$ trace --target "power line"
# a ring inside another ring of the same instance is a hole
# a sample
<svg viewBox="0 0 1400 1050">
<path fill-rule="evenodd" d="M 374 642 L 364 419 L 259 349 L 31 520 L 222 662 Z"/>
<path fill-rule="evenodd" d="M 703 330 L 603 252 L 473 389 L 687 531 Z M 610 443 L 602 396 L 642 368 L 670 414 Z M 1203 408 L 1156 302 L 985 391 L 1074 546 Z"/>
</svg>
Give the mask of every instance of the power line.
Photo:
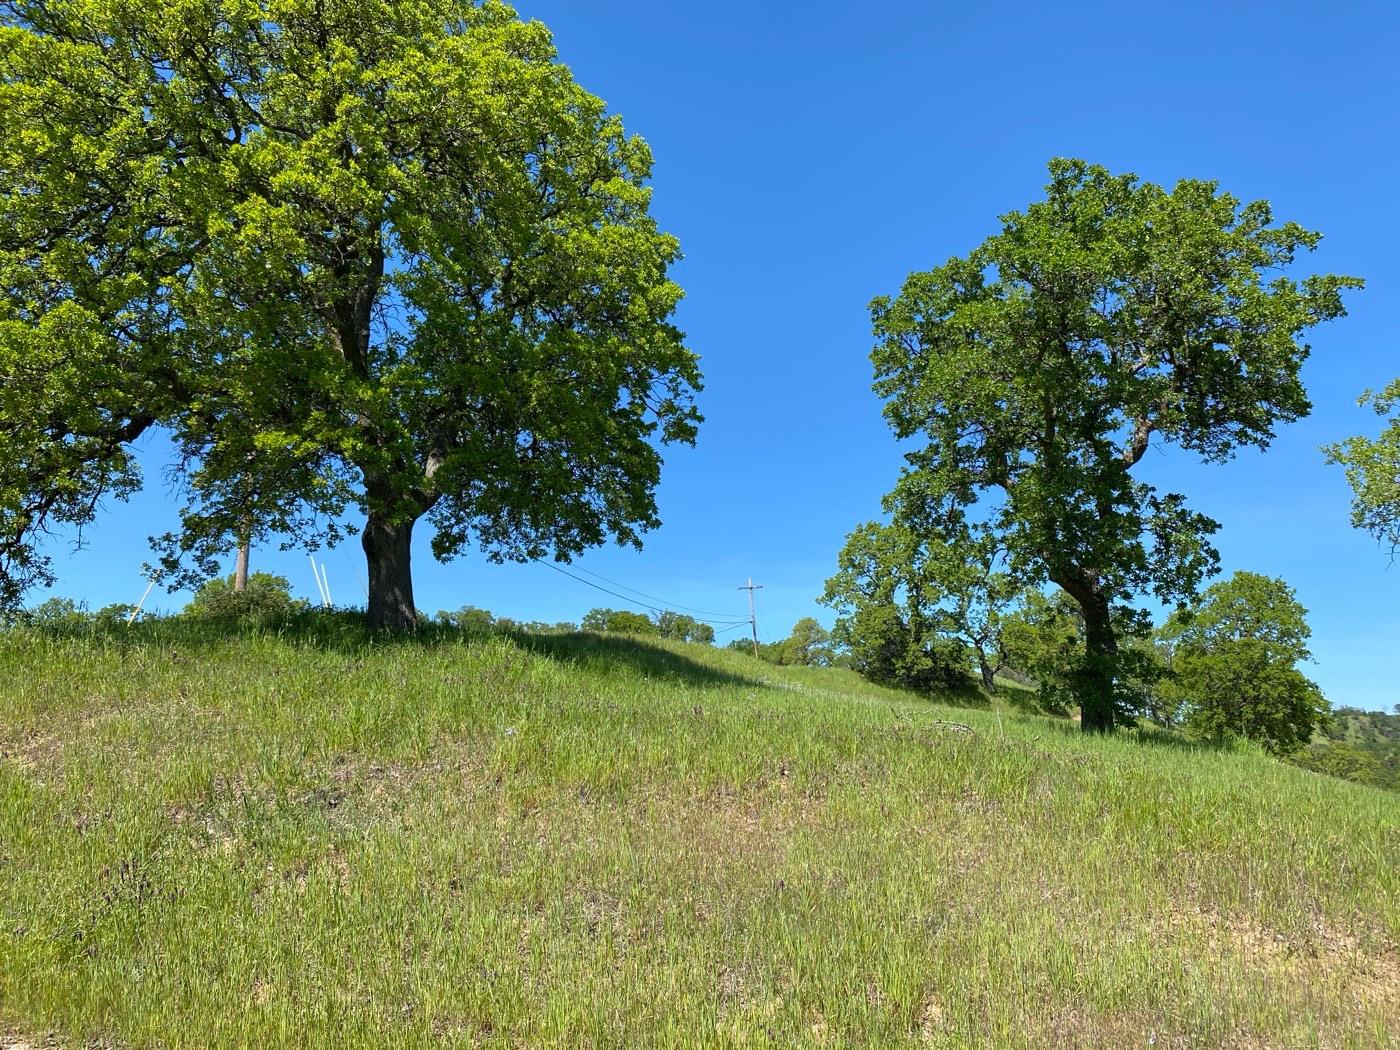
<svg viewBox="0 0 1400 1050">
<path fill-rule="evenodd" d="M 667 610 L 682 610 L 707 616 L 728 617 L 730 613 L 695 608 L 673 603 L 654 595 L 643 592 L 580 566 L 575 564 L 572 568 L 618 588 L 651 600 L 662 603 Z M 551 563 L 541 562 L 554 567 Z"/>
<path fill-rule="evenodd" d="M 579 582 L 620 599 L 628 604 L 647 609 L 653 612 L 660 613 L 673 610 L 664 606 L 654 606 L 643 603 L 571 573 L 556 565 L 542 560 L 536 559 L 538 563 Z M 740 620 L 710 620 L 697 618 L 697 622 L 705 623 L 718 627 L 730 627 L 741 626 L 748 621 Z"/>
</svg>

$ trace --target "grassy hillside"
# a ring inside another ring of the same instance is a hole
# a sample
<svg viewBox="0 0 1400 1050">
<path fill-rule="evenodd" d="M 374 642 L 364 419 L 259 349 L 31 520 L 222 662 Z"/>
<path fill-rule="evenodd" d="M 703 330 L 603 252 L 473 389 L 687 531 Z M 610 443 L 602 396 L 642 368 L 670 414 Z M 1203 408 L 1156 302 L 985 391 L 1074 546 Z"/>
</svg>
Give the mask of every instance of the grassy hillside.
<svg viewBox="0 0 1400 1050">
<path fill-rule="evenodd" d="M 1400 791 L 1400 710 L 1393 714 L 1343 707 L 1334 712 L 1332 722 L 1295 760 L 1304 767 L 1370 785 Z"/>
<path fill-rule="evenodd" d="M 712 648 L 598 638 L 431 635 L 413 642 L 368 644 L 350 620 L 225 639 L 170 621 L 119 634 L 64 638 L 14 631 L 0 639 L 0 1032 L 121 1046 L 1098 1046 L 1393 1046 L 1400 1021 L 1400 796 L 1306 772 L 1252 753 L 1220 754 L 1138 734 L 1086 741 L 1062 723 L 1012 712 L 953 710 L 868 686 L 848 672 L 780 668 Z"/>
</svg>

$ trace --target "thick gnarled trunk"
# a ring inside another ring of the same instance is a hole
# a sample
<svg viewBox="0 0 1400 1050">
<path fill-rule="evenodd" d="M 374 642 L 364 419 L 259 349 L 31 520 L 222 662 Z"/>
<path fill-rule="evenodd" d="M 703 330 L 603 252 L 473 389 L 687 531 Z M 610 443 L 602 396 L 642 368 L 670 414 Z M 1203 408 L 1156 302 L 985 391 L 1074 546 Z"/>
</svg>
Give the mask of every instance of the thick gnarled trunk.
<svg viewBox="0 0 1400 1050">
<path fill-rule="evenodd" d="M 362 545 L 366 554 L 368 574 L 368 619 L 371 627 L 398 631 L 413 630 L 417 623 L 411 569 L 411 542 L 413 521 L 395 521 L 375 512 L 370 512 L 362 537 Z"/>
<path fill-rule="evenodd" d="M 1081 728 L 1086 732 L 1102 733 L 1111 731 L 1115 724 L 1115 671 L 1117 644 L 1111 623 L 1109 602 L 1096 593 L 1087 601 L 1081 603 L 1085 624 L 1085 648 L 1084 663 L 1078 674 L 1077 691 L 1081 709 Z"/>
<path fill-rule="evenodd" d="M 1103 591 L 1096 573 L 1076 568 L 1063 568 L 1051 577 L 1078 604 L 1084 623 L 1084 657 L 1073 678 L 1073 690 L 1081 712 L 1081 727 L 1084 732 L 1105 733 L 1114 730 L 1116 718 L 1115 687 L 1117 655 L 1117 642 L 1111 619 L 1111 602 Z"/>
</svg>

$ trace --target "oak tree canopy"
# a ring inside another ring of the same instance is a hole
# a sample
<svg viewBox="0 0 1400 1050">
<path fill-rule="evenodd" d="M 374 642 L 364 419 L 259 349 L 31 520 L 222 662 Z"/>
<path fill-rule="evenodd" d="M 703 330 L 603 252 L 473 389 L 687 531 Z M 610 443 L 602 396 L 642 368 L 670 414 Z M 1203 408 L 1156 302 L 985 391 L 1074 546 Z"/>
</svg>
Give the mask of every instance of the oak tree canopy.
<svg viewBox="0 0 1400 1050">
<path fill-rule="evenodd" d="M 661 443 L 694 441 L 699 368 L 671 319 L 682 292 L 667 274 L 680 251 L 649 215 L 651 151 L 558 63 L 547 29 L 490 0 L 11 0 L 0 5 L 0 438 L 0 598 L 11 602 L 52 573 L 35 541 L 48 528 L 90 523 L 103 497 L 127 495 L 142 482 L 131 445 L 148 430 L 167 428 L 182 451 L 183 526 L 162 545 L 168 570 L 207 575 L 245 530 L 312 543 L 336 540 L 346 510 L 363 511 L 371 622 L 397 628 L 415 622 L 409 550 L 415 522 L 427 517 L 439 559 L 475 544 L 499 560 L 571 555 L 611 538 L 630 544 L 655 524 Z"/>
<path fill-rule="evenodd" d="M 1344 314 L 1342 294 L 1363 282 L 1341 275 L 1286 276 L 1299 254 L 1315 248 L 1321 236 L 1294 223 L 1276 223 L 1267 202 L 1242 203 L 1210 181 L 1182 180 L 1171 190 L 1076 160 L 1054 160 L 1045 199 L 1002 217 L 1002 228 L 966 256 L 909 277 L 898 295 L 873 301 L 875 387 L 896 438 L 916 445 L 887 505 L 896 523 L 913 523 L 980 550 L 989 542 L 1005 554 L 1007 573 L 1022 586 L 1059 585 L 1084 613 L 1085 653 L 1074 684 L 1086 731 L 1109 730 L 1117 721 L 1115 609 L 1146 593 L 1171 604 L 1189 600 L 1218 563 L 1210 538 L 1218 526 L 1177 492 L 1161 492 L 1134 473 L 1154 442 L 1173 445 L 1208 462 L 1227 461 L 1240 447 L 1267 447 L 1279 425 L 1305 416 L 1311 408 L 1298 373 L 1310 350 L 1303 337 L 1311 327 Z"/>
</svg>

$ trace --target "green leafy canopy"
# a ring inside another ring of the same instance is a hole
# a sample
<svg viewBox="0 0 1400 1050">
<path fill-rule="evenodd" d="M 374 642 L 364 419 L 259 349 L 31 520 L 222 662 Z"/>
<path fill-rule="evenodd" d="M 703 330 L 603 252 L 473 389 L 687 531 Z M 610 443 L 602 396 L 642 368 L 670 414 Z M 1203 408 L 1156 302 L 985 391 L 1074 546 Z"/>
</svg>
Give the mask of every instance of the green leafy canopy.
<svg viewBox="0 0 1400 1050">
<path fill-rule="evenodd" d="M 1086 729 L 1111 727 L 1115 642 L 1109 609 L 1147 592 L 1172 603 L 1188 600 L 1218 563 L 1210 538 L 1218 526 L 1177 493 L 1161 493 L 1132 474 L 1154 441 L 1178 446 L 1208 462 L 1226 461 L 1240 446 L 1267 447 L 1279 424 L 1298 419 L 1311 409 L 1298 373 L 1310 349 L 1301 337 L 1310 327 L 1343 314 L 1342 292 L 1362 285 L 1357 278 L 1317 274 L 1296 281 L 1282 273 L 1321 238 L 1293 222 L 1276 224 L 1267 202 L 1242 203 L 1210 181 L 1183 180 L 1170 190 L 1076 160 L 1055 160 L 1045 199 L 1004 217 L 1002 230 L 964 257 L 909 277 L 898 296 L 873 301 L 875 387 L 897 439 L 918 443 L 888 504 L 895 518 L 931 524 L 950 536 L 992 535 L 1006 552 L 1009 572 L 1023 585 L 1059 584 L 1081 606 L 1086 624 L 1086 667 L 1080 691 Z"/>
<path fill-rule="evenodd" d="M 667 274 L 680 249 L 649 216 L 651 151 L 558 63 L 548 30 L 489 0 L 12 0 L 0 9 L 0 436 L 0 583 L 8 600 L 50 572 L 33 543 L 44 526 L 87 524 L 103 495 L 125 495 L 141 482 L 130 443 L 152 427 L 169 427 L 183 452 L 184 528 L 165 542 L 166 567 L 207 573 L 242 531 L 333 541 L 348 506 L 394 528 L 430 516 L 436 555 L 447 559 L 473 541 L 496 559 L 572 555 L 609 537 L 631 544 L 658 522 L 654 498 L 662 442 L 694 440 L 699 368 L 670 319 L 682 293 Z"/>
<path fill-rule="evenodd" d="M 1389 418 L 1381 434 L 1374 439 L 1358 436 L 1324 447 L 1329 463 L 1342 465 L 1353 491 L 1352 525 L 1370 533 L 1393 551 L 1400 547 L 1400 408 L 1400 380 L 1395 380 L 1380 392 L 1368 391 L 1360 398 L 1360 404 L 1371 407 L 1378 416 Z"/>
<path fill-rule="evenodd" d="M 1269 751 L 1283 755 L 1299 750 L 1328 719 L 1329 705 L 1318 687 L 1297 668 L 1312 657 L 1307 644 L 1311 635 L 1304 608 L 1284 580 L 1238 571 L 1232 578 L 1213 584 L 1194 608 L 1177 612 L 1158 633 L 1170 654 L 1170 674 L 1161 688 L 1169 703 L 1184 707 L 1187 729 L 1195 735 L 1216 739 L 1243 738 L 1259 741 Z"/>
<path fill-rule="evenodd" d="M 1003 553 L 986 530 L 949 535 L 930 522 L 914 523 L 906 515 L 891 523 L 868 522 L 851 533 L 838 557 L 838 572 L 827 581 L 822 601 L 840 612 L 833 636 L 850 651 L 857 667 L 873 679 L 918 688 L 929 688 L 957 681 L 971 656 L 985 689 L 994 693 L 996 676 L 1005 666 L 1001 629 L 1010 610 L 1024 597 L 1022 590 L 1002 567 Z"/>
</svg>

